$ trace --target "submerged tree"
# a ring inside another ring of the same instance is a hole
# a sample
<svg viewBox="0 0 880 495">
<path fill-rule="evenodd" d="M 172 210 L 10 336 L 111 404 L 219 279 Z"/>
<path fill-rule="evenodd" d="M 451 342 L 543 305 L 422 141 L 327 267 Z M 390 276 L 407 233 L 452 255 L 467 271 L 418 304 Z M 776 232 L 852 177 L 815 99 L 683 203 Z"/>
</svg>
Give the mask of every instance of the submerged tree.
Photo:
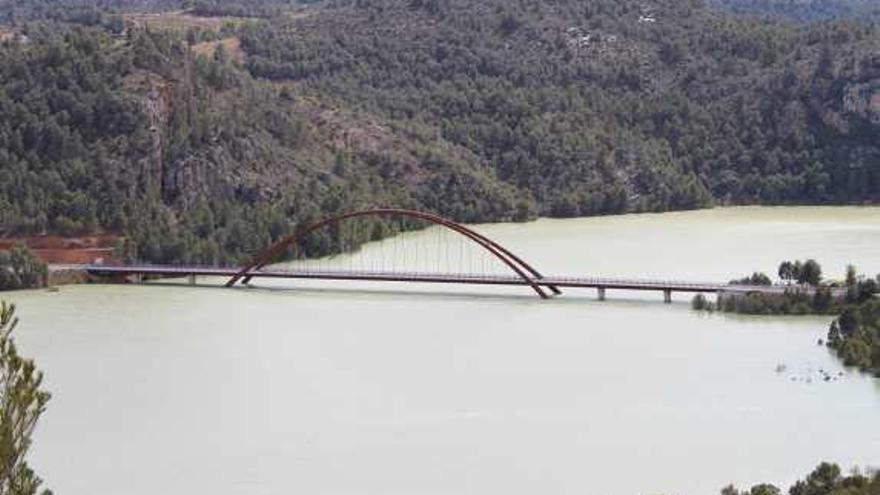
<svg viewBox="0 0 880 495">
<path fill-rule="evenodd" d="M 34 362 L 19 356 L 11 335 L 18 322 L 14 315 L 15 307 L 4 302 L 0 304 L 0 495 L 32 495 L 38 493 L 42 481 L 27 464 L 25 457 L 31 444 L 31 437 L 40 416 L 44 411 L 50 397 L 49 393 L 41 389 L 43 374 L 36 369 Z M 44 489 L 41 493 L 47 495 L 52 492 Z"/>
</svg>

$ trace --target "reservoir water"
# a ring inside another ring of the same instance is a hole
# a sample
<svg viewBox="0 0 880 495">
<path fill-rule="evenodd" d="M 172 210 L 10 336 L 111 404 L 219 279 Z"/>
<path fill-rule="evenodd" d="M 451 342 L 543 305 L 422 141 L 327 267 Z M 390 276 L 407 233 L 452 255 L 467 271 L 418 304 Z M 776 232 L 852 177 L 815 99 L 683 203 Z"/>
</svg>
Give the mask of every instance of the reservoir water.
<svg viewBox="0 0 880 495">
<path fill-rule="evenodd" d="M 37 429 L 30 463 L 58 494 L 484 494 L 488 493 L 709 494 L 732 482 L 742 485 L 768 481 L 786 486 L 824 460 L 860 467 L 880 466 L 880 387 L 877 380 L 843 368 L 817 340 L 825 336 L 830 317 L 757 317 L 700 314 L 689 309 L 689 295 L 676 295 L 674 305 L 662 304 L 662 294 L 609 293 L 607 302 L 595 301 L 595 292 L 570 290 L 561 298 L 543 302 L 527 289 L 254 281 L 258 288 L 222 289 L 208 279 L 197 285 L 63 286 L 59 292 L 37 291 L 3 294 L 19 305 L 17 339 L 22 353 L 37 360 L 53 398 Z M 722 281 L 760 270 L 773 274 L 780 260 L 817 258 L 829 277 L 842 278 L 847 262 L 872 275 L 880 272 L 880 208 L 732 208 L 693 212 L 475 226 L 481 232 L 512 249 L 545 273 Z M 416 232 L 393 242 L 417 243 L 431 232 Z M 358 256 L 369 256 L 386 242 L 370 244 Z M 825 382 L 819 369 L 836 377 Z"/>
</svg>

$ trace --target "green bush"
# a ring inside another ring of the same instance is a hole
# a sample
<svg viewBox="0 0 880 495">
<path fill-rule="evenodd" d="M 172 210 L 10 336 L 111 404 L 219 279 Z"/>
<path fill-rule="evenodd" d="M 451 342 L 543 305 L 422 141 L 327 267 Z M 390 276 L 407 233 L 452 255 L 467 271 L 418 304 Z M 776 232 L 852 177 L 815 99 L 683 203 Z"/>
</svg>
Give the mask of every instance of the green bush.
<svg viewBox="0 0 880 495">
<path fill-rule="evenodd" d="M 18 245 L 6 252 L 0 252 L 0 290 L 10 290 L 32 288 L 44 286 L 48 272 L 47 266 L 34 256 L 27 247 Z"/>
<path fill-rule="evenodd" d="M 836 320 L 831 323 L 827 338 L 827 344 L 844 362 L 848 366 L 856 367 L 863 371 L 880 375 L 880 299 L 873 298 L 856 305 L 847 306 Z"/>
</svg>

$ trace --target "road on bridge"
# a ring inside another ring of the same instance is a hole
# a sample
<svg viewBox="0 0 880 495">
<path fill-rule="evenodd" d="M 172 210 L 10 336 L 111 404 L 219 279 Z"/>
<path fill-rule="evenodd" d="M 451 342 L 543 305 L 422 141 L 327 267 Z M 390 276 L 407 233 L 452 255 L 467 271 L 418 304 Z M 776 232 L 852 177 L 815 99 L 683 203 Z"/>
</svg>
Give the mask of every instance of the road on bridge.
<svg viewBox="0 0 880 495">
<path fill-rule="evenodd" d="M 545 276 L 540 278 L 532 278 L 531 283 L 546 287 L 581 288 L 596 289 L 600 291 L 600 298 L 604 298 L 604 291 L 608 289 L 663 292 L 668 302 L 672 292 L 697 293 L 744 293 L 783 294 L 790 289 L 810 293 L 816 290 L 810 286 L 790 285 L 740 285 L 724 283 L 589 277 L 559 276 Z M 514 275 L 441 274 L 416 272 L 344 271 L 267 268 L 251 270 L 245 274 L 249 277 L 296 279 L 384 282 L 435 283 L 449 284 L 527 286 L 530 282 Z M 80 268 L 97 277 L 145 277 L 149 278 L 188 277 L 192 280 L 197 276 L 232 277 L 240 273 L 240 269 L 236 267 L 160 266 L 155 265 L 123 266 L 87 265 Z"/>
</svg>

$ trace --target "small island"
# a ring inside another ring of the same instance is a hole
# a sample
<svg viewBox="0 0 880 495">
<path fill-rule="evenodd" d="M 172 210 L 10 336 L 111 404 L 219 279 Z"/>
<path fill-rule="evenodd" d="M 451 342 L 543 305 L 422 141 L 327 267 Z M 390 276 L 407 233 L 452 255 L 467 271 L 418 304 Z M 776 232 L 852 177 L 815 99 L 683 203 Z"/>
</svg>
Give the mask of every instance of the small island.
<svg viewBox="0 0 880 495">
<path fill-rule="evenodd" d="M 816 260 L 810 259 L 805 261 L 782 261 L 777 271 L 780 281 L 779 285 L 781 290 L 775 293 L 763 291 L 732 291 L 720 293 L 714 303 L 700 293 L 692 299 L 692 308 L 702 311 L 718 311 L 734 313 L 760 315 L 803 315 L 810 314 L 833 315 L 841 314 L 846 307 L 862 303 L 871 299 L 880 291 L 880 273 L 875 277 L 860 274 L 853 265 L 848 266 L 844 280 L 823 280 L 821 266 Z M 740 286 L 748 287 L 773 286 L 773 280 L 763 272 L 756 272 L 751 275 L 730 282 L 731 289 Z"/>
<path fill-rule="evenodd" d="M 694 309 L 704 311 L 717 311 L 759 315 L 819 314 L 836 316 L 829 329 L 827 339 L 823 343 L 833 350 L 846 366 L 855 367 L 862 371 L 880 377 L 880 298 L 876 297 L 880 290 L 880 274 L 874 277 L 859 274 L 853 265 L 848 265 L 844 281 L 823 281 L 821 266 L 815 260 L 781 262 L 778 271 L 779 278 L 786 283 L 786 290 L 777 294 L 756 292 L 720 294 L 714 304 L 701 294 L 694 297 L 692 304 Z M 731 281 L 731 285 L 760 286 L 774 284 L 765 273 L 756 272 L 751 275 L 738 280 Z"/>
</svg>

